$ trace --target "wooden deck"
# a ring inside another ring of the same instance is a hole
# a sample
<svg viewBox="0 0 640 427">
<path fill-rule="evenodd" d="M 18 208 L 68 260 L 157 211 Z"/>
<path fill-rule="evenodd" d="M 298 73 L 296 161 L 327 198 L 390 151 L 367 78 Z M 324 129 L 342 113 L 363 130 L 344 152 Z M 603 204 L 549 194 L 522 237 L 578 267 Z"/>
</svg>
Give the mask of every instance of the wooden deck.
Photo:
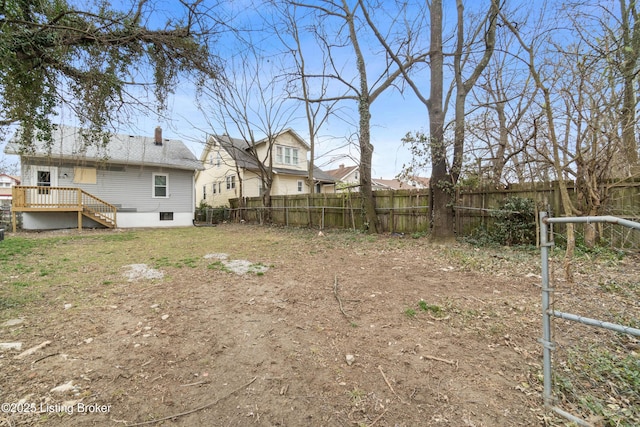
<svg viewBox="0 0 640 427">
<path fill-rule="evenodd" d="M 78 229 L 82 229 L 82 220 L 83 216 L 101 224 L 108 228 L 116 228 L 117 224 L 116 219 L 117 208 L 81 189 L 69 187 L 29 186 L 14 186 L 12 193 L 13 232 L 17 231 L 15 212 L 77 212 L 78 218 Z"/>
</svg>

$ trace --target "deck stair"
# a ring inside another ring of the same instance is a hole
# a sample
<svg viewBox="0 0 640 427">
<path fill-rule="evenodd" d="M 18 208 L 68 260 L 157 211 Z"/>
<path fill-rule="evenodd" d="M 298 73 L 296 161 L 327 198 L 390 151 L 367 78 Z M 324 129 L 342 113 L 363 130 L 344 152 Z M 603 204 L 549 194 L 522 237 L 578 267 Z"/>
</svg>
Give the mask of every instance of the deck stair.
<svg viewBox="0 0 640 427">
<path fill-rule="evenodd" d="M 82 216 L 88 218 L 108 228 L 117 228 L 117 222 L 116 218 L 117 207 L 79 188 L 67 187 L 32 186 L 14 186 L 12 192 L 12 216 L 17 212 L 78 212 L 78 229 L 82 229 Z M 15 217 L 13 222 L 15 227 Z"/>
</svg>

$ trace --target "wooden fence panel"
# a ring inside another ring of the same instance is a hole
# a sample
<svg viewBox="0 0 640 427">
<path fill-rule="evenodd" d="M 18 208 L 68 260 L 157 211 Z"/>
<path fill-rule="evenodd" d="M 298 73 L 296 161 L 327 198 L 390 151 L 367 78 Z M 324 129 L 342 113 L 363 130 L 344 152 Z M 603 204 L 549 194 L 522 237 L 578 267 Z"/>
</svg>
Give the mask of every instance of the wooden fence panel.
<svg viewBox="0 0 640 427">
<path fill-rule="evenodd" d="M 365 228 L 361 196 L 357 191 L 332 194 L 308 194 L 285 196 L 272 196 L 272 221 L 278 224 L 318 228 L 336 228 L 361 230 Z M 559 216 L 563 215 L 558 182 L 523 184 L 513 185 L 508 188 L 488 188 L 458 190 L 454 207 L 456 232 L 458 236 L 468 235 L 480 226 L 490 229 L 493 223 L 492 211 L 497 210 L 507 197 L 515 196 L 534 200 L 538 209 L 550 212 L 551 216 Z M 429 231 L 429 189 L 422 190 L 401 190 L 375 191 L 376 208 L 381 226 L 383 232 L 411 233 Z M 640 220 L 640 182 L 625 182 L 611 186 L 606 204 L 602 209 L 601 215 L 612 215 L 636 221 Z M 260 222 L 264 211 L 261 198 L 246 198 L 242 217 L 249 222 Z M 573 200 L 577 195 L 573 183 L 568 183 L 567 187 Z M 628 236 L 608 236 L 610 241 L 628 241 Z M 231 208 L 238 209 L 238 199 L 230 200 Z M 604 237 L 608 229 L 606 224 L 601 233 Z M 577 227 L 576 231 L 580 234 L 581 228 Z"/>
</svg>

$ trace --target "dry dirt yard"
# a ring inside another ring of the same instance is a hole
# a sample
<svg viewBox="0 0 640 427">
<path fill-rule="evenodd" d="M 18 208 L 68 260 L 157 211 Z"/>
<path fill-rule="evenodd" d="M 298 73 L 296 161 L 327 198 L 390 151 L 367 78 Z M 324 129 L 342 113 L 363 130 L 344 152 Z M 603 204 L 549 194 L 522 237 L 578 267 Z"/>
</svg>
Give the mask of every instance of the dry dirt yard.
<svg viewBox="0 0 640 427">
<path fill-rule="evenodd" d="M 55 426 L 121 425 L 236 426 L 525 426 L 556 424 L 543 412 L 541 398 L 540 295 L 539 256 L 537 252 L 477 249 L 461 244 L 444 247 L 406 236 L 373 236 L 348 232 L 281 229 L 235 224 L 210 227 L 159 230 L 58 232 L 9 234 L 1 245 L 18 249 L 6 252 L 0 267 L 0 343 L 20 343 L 22 347 L 0 350 L 0 402 L 7 404 L 0 415 L 0 426 L 50 425 Z"/>
</svg>

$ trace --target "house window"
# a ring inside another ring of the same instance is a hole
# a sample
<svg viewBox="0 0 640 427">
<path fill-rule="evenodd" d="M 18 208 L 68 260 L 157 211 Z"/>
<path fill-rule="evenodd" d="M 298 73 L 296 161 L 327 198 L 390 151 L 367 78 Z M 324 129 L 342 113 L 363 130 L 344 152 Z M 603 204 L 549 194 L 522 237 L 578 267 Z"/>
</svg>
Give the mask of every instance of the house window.
<svg viewBox="0 0 640 427">
<path fill-rule="evenodd" d="M 226 177 L 226 186 L 227 190 L 234 189 L 235 189 L 235 175 L 231 175 Z"/>
<path fill-rule="evenodd" d="M 217 184 L 214 182 L 212 186 L 212 193 L 215 194 L 217 193 Z"/>
<path fill-rule="evenodd" d="M 296 148 L 280 146 L 276 146 L 276 163 L 282 164 L 293 165 L 297 165 L 299 158 L 299 150 Z"/>
<path fill-rule="evenodd" d="M 161 212 L 160 211 L 159 216 L 160 221 L 173 221 L 173 212 Z"/>
<path fill-rule="evenodd" d="M 203 185 L 203 199 L 206 199 L 207 197 L 206 185 Z"/>
<path fill-rule="evenodd" d="M 158 198 L 168 198 L 168 174 L 157 174 L 153 173 L 153 197 Z"/>
<path fill-rule="evenodd" d="M 297 182 L 297 188 L 298 192 L 302 192 L 303 190 L 303 181 L 299 180 Z"/>
<path fill-rule="evenodd" d="M 221 152 L 217 152 L 217 167 L 220 168 L 222 163 L 222 157 L 220 153 Z"/>
</svg>

